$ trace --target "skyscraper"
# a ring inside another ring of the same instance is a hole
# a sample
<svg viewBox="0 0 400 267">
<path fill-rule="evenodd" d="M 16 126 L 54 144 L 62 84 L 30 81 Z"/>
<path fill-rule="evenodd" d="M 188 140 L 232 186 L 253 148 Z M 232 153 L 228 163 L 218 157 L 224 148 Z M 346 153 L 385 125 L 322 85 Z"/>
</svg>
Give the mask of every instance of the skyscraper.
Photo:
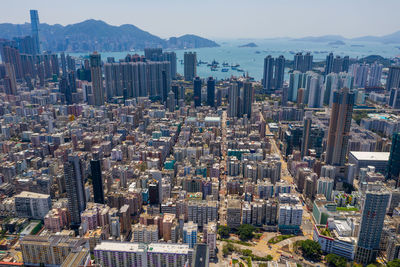
<svg viewBox="0 0 400 267">
<path fill-rule="evenodd" d="M 96 203 L 105 204 L 104 197 L 103 183 L 102 176 L 101 165 L 101 161 L 98 159 L 94 159 L 90 162 L 92 181 L 94 198 L 94 202 Z"/>
<path fill-rule="evenodd" d="M 297 101 L 298 90 L 301 88 L 304 88 L 306 84 L 306 78 L 307 74 L 303 73 L 302 73 L 299 71 L 295 71 L 289 75 L 289 81 L 288 96 L 288 100 L 293 102 Z M 305 101 L 306 103 L 304 93 L 303 95 L 303 100 L 302 98 L 303 104 Z"/>
<path fill-rule="evenodd" d="M 400 132 L 397 132 L 393 134 L 392 139 L 392 143 L 391 148 L 388 165 L 387 172 L 387 179 L 394 179 L 398 181 L 399 180 L 400 170 Z"/>
<path fill-rule="evenodd" d="M 195 78 L 196 74 L 197 61 L 196 52 L 185 52 L 184 55 L 184 75 L 185 81 L 191 81 Z"/>
<path fill-rule="evenodd" d="M 193 81 L 194 97 L 194 103 L 195 107 L 201 106 L 201 91 L 202 83 L 201 79 L 197 76 Z"/>
<path fill-rule="evenodd" d="M 5 90 L 7 94 L 17 95 L 17 84 L 16 79 L 15 70 L 13 65 L 9 63 L 5 63 L 5 68 L 6 78 L 7 82 L 5 82 L 5 86 L 6 86 Z"/>
<path fill-rule="evenodd" d="M 310 54 L 310 52 L 307 52 L 305 56 L 304 54 L 304 69 L 303 73 L 304 72 L 311 70 L 312 70 L 313 59 L 313 55 Z"/>
<path fill-rule="evenodd" d="M 383 227 L 385 216 L 389 201 L 390 197 L 390 193 L 381 189 L 374 191 L 367 191 L 363 208 L 361 220 L 359 236 L 355 256 L 355 262 L 363 264 L 367 264 L 375 260 L 379 251 L 380 245 L 381 235 Z"/>
<path fill-rule="evenodd" d="M 393 108 L 394 109 L 400 109 L 400 88 L 393 88 L 391 89 L 390 89 L 389 106 Z"/>
<path fill-rule="evenodd" d="M 400 86 L 400 66 L 393 66 L 389 67 L 389 72 L 386 83 L 386 90 L 389 91 L 393 88 L 399 88 Z"/>
<path fill-rule="evenodd" d="M 370 67 L 369 73 L 368 76 L 368 85 L 369 87 L 373 87 L 380 86 L 381 84 L 381 80 L 383 67 L 382 64 L 379 64 L 375 62 Z"/>
<path fill-rule="evenodd" d="M 274 77 L 275 85 L 275 89 L 281 89 L 283 88 L 284 78 L 285 63 L 285 59 L 283 55 L 282 55 L 275 59 L 275 72 Z"/>
<path fill-rule="evenodd" d="M 231 117 L 236 117 L 238 116 L 239 106 L 238 108 L 239 102 L 240 90 L 237 82 L 233 82 L 229 88 L 228 93 L 228 104 L 229 102 L 228 109 L 228 116 Z"/>
<path fill-rule="evenodd" d="M 96 106 L 100 106 L 104 104 L 104 100 L 103 83 L 102 78 L 101 59 L 101 55 L 96 52 L 94 52 L 94 53 L 90 55 L 90 65 L 92 84 L 93 91 L 94 97 L 94 102 Z"/>
<path fill-rule="evenodd" d="M 350 61 L 349 56 L 344 56 L 343 60 L 342 69 L 343 72 L 348 72 L 349 68 Z"/>
<path fill-rule="evenodd" d="M 323 78 L 320 74 L 313 73 L 313 74 L 308 76 L 307 78 L 306 91 L 306 96 L 308 93 L 308 98 L 304 99 L 307 101 L 309 107 L 312 108 L 318 108 L 322 107 L 324 94 L 323 91 L 324 90 L 323 83 Z"/>
<path fill-rule="evenodd" d="M 253 94 L 253 90 L 252 83 L 247 81 L 243 83 L 243 114 L 247 114 L 247 117 L 250 118 L 251 116 L 252 110 Z"/>
<path fill-rule="evenodd" d="M 325 80 L 324 86 L 325 88 L 324 95 L 323 104 L 328 105 L 330 105 L 331 101 L 333 98 L 333 92 L 338 89 L 339 81 L 339 79 L 338 74 L 334 73 L 330 73 L 326 75 Z"/>
<path fill-rule="evenodd" d="M 334 58 L 333 53 L 330 53 L 326 58 L 325 71 L 325 75 L 327 75 L 331 73 L 333 68 L 333 60 Z"/>
<path fill-rule="evenodd" d="M 215 107 L 215 79 L 214 81 L 213 77 L 209 77 L 207 81 L 207 105 L 213 107 Z"/>
<path fill-rule="evenodd" d="M 177 60 L 176 53 L 174 52 L 164 52 L 163 55 L 163 60 L 166 61 L 170 62 L 170 67 L 171 79 L 176 79 L 177 69 Z"/>
<path fill-rule="evenodd" d="M 333 95 L 333 101 L 330 119 L 328 134 L 327 148 L 326 153 L 326 163 L 331 165 L 342 166 L 345 164 L 348 147 L 348 142 L 350 138 L 350 131 L 352 116 L 354 101 L 354 94 L 350 92 L 349 88 L 343 88 L 339 91 L 335 91 Z"/>
<path fill-rule="evenodd" d="M 273 87 L 273 79 L 274 63 L 274 59 L 272 56 L 268 55 L 264 60 L 264 64 L 263 83 L 263 88 L 268 91 L 272 89 Z"/>
<path fill-rule="evenodd" d="M 86 198 L 85 196 L 84 185 L 83 168 L 79 153 L 75 153 L 68 155 L 67 162 L 64 162 L 64 174 L 66 186 L 66 190 L 68 201 L 68 208 L 71 215 L 71 222 L 75 225 L 79 225 L 81 221 L 80 214 L 86 207 Z"/>
<path fill-rule="evenodd" d="M 303 158 L 306 154 L 309 147 L 309 141 L 311 128 L 312 122 L 312 111 L 308 111 L 305 113 L 304 122 L 303 131 L 301 147 L 301 158 Z"/>
<path fill-rule="evenodd" d="M 285 59 L 282 55 L 275 59 L 269 55 L 264 59 L 263 85 L 263 87 L 266 91 L 270 91 L 274 89 L 276 90 L 278 89 L 282 89 L 284 80 Z"/>
<path fill-rule="evenodd" d="M 333 58 L 332 68 L 331 72 L 337 73 L 344 72 L 348 72 L 349 68 L 349 62 L 350 64 L 349 56 L 346 56 L 342 58 L 339 56 L 335 56 L 337 57 Z"/>
<path fill-rule="evenodd" d="M 34 48 L 35 54 L 40 54 L 40 48 L 39 29 L 39 20 L 38 11 L 36 10 L 30 10 L 31 28 L 31 32 L 34 44 Z"/>
<path fill-rule="evenodd" d="M 296 70 L 302 72 L 306 72 L 310 70 L 312 70 L 313 57 L 309 52 L 304 55 L 300 52 L 301 53 L 297 53 L 294 57 L 294 70 Z"/>
<path fill-rule="evenodd" d="M 61 56 L 61 63 L 62 73 L 63 77 L 65 77 L 67 73 L 67 64 L 66 59 L 64 51 L 60 56 Z"/>
</svg>

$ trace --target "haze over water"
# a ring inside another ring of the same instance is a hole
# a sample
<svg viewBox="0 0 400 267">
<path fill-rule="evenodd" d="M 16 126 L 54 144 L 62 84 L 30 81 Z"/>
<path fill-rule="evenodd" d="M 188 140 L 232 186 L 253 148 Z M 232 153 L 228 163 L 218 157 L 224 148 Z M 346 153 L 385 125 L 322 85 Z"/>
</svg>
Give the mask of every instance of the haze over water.
<svg viewBox="0 0 400 267">
<path fill-rule="evenodd" d="M 293 60 L 294 53 L 299 52 L 311 52 L 316 62 L 325 60 L 327 54 L 331 52 L 342 57 L 347 55 L 353 58 L 362 58 L 371 55 L 379 55 L 386 58 L 392 58 L 400 54 L 400 51 L 396 44 L 385 44 L 374 42 L 363 42 L 345 41 L 345 45 L 330 45 L 325 42 L 315 42 L 295 41 L 287 39 L 274 39 L 270 40 L 250 39 L 242 39 L 238 40 L 215 40 L 221 47 L 180 50 L 175 50 L 177 57 L 177 67 L 178 73 L 183 74 L 183 66 L 180 62 L 185 51 L 193 51 L 197 52 L 197 60 L 210 63 L 215 59 L 219 64 L 220 68 L 216 71 L 212 71 L 206 64 L 201 64 L 197 66 L 197 74 L 202 78 L 206 78 L 212 76 L 218 79 L 224 79 L 232 76 L 239 76 L 244 74 L 228 67 L 229 72 L 221 72 L 223 61 L 230 65 L 235 64 L 239 64 L 242 69 L 257 80 L 262 79 L 263 63 L 264 58 L 268 55 L 277 56 L 282 55 L 289 60 Z M 141 55 L 144 51 L 126 52 L 101 52 L 102 60 L 105 61 L 107 57 L 115 57 L 116 61 L 125 57 L 128 53 L 132 54 L 136 53 Z M 259 47 L 246 47 L 240 48 L 237 46 L 247 44 L 253 42 Z M 69 53 L 75 56 L 87 56 L 87 53 Z"/>
</svg>

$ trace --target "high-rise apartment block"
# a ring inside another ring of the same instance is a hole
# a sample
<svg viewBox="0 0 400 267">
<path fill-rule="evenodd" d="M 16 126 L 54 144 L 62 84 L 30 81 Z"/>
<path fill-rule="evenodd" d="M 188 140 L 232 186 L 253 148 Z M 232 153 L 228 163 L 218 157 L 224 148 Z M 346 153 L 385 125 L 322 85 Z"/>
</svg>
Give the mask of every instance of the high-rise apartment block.
<svg viewBox="0 0 400 267">
<path fill-rule="evenodd" d="M 189 245 L 185 244 L 150 243 L 150 244 L 123 242 L 117 242 L 103 241 L 95 247 L 94 251 L 95 261 L 102 266 L 106 267 L 110 267 L 151 266 L 151 265 L 158 266 L 184 266 L 190 262 L 191 262 L 193 254 L 193 249 L 189 248 Z"/>
<path fill-rule="evenodd" d="M 21 217 L 25 217 L 35 219 L 43 219 L 51 208 L 51 200 L 50 195 L 36 193 L 24 191 L 19 194 L 15 196 L 15 209 L 17 216 Z"/>
<path fill-rule="evenodd" d="M 352 116 L 354 101 L 354 94 L 350 92 L 348 88 L 344 88 L 339 91 L 334 92 L 333 97 L 333 102 L 329 126 L 328 135 L 328 139 L 326 155 L 326 163 L 331 165 L 344 166 L 346 159 L 348 146 L 348 142 L 350 138 L 350 131 Z"/>
<path fill-rule="evenodd" d="M 390 193 L 381 189 L 367 191 L 363 208 L 360 227 L 360 231 L 358 237 L 357 247 L 355 257 L 355 262 L 363 264 L 367 264 L 375 261 L 380 248 L 380 241 L 386 213 L 390 197 Z"/>
<path fill-rule="evenodd" d="M 267 92 L 273 90 L 281 89 L 283 88 L 284 76 L 285 62 L 285 58 L 282 56 L 277 57 L 279 58 L 274 58 L 269 55 L 264 60 L 263 84 L 263 87 Z"/>
<path fill-rule="evenodd" d="M 185 81 L 192 81 L 195 77 L 197 73 L 196 68 L 197 70 L 197 61 L 196 52 L 185 52 L 184 55 L 184 77 Z"/>
</svg>

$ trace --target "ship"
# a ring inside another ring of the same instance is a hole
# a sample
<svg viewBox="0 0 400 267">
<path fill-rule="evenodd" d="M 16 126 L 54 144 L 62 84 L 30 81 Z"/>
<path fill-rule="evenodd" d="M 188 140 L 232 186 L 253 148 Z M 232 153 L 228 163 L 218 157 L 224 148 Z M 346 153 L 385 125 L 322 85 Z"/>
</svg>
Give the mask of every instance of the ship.
<svg viewBox="0 0 400 267">
<path fill-rule="evenodd" d="M 227 68 L 223 68 L 222 67 L 221 72 L 228 72 L 230 70 Z"/>
</svg>

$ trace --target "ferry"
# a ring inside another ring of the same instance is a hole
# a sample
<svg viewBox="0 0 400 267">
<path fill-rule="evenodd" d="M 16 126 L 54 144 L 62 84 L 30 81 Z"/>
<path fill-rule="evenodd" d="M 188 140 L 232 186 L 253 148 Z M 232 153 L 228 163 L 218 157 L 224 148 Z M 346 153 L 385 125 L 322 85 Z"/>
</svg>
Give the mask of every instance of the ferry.
<svg viewBox="0 0 400 267">
<path fill-rule="evenodd" d="M 217 66 L 219 63 L 214 59 L 211 64 L 213 66 Z"/>
</svg>

